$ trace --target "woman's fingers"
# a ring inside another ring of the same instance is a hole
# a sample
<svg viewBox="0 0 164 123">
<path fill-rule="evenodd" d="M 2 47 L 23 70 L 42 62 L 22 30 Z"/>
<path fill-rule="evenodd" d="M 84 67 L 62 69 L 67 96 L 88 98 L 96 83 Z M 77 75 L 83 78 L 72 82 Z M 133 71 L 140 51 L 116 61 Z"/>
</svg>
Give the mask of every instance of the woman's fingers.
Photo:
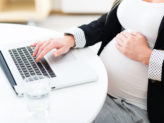
<svg viewBox="0 0 164 123">
<path fill-rule="evenodd" d="M 33 57 L 36 56 L 37 53 L 40 47 L 44 42 L 41 41 L 37 42 L 37 43 L 33 53 Z"/>
<path fill-rule="evenodd" d="M 121 47 L 122 47 L 120 44 L 116 43 L 116 45 L 115 45 L 118 50 L 121 51 Z"/>
<path fill-rule="evenodd" d="M 123 47 L 123 45 L 124 45 L 122 40 L 119 38 L 117 38 L 116 41 L 117 41 L 116 44 L 115 44 L 117 49 L 121 49 L 119 48 Z"/>
<path fill-rule="evenodd" d="M 118 46 L 123 46 L 125 42 L 127 39 L 127 37 L 121 33 L 122 34 L 119 34 L 117 35 L 115 40 L 117 41 L 116 44 L 120 45 Z"/>
<path fill-rule="evenodd" d="M 123 39 L 119 37 L 119 38 L 116 39 L 116 41 L 117 41 L 115 45 L 117 49 L 121 52 L 123 52 L 124 47 L 125 43 L 125 41 L 121 40 Z"/>
<path fill-rule="evenodd" d="M 37 62 L 44 57 L 47 53 L 53 49 L 53 46 L 50 44 L 44 47 L 44 51 L 43 49 L 39 54 L 37 54 L 36 62 Z"/>
<path fill-rule="evenodd" d="M 30 47 L 35 47 L 37 45 L 37 41 L 36 43 L 30 45 Z"/>
<path fill-rule="evenodd" d="M 37 54 L 37 56 L 39 56 L 41 52 L 47 48 L 48 46 L 49 48 L 49 44 L 52 42 L 48 41 L 45 41 L 39 48 Z"/>
<path fill-rule="evenodd" d="M 131 38 L 136 36 L 136 32 L 130 32 L 124 31 L 121 33 L 127 37 L 127 38 Z"/>
</svg>

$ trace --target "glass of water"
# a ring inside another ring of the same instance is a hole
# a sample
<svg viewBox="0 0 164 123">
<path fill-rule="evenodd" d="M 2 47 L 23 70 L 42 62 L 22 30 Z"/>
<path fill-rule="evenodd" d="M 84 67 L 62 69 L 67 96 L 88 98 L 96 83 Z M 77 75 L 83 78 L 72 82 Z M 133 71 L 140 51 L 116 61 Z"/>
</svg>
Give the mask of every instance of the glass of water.
<svg viewBox="0 0 164 123">
<path fill-rule="evenodd" d="M 51 82 L 49 78 L 45 78 L 44 76 L 44 78 L 33 81 L 26 81 L 24 84 L 24 95 L 25 101 L 27 105 L 27 107 L 30 113 L 33 113 L 31 114 L 37 116 L 41 115 L 45 115 L 44 116 L 48 114 L 50 107 L 50 103 L 49 105 L 50 101 L 49 103 L 50 98 Z"/>
</svg>

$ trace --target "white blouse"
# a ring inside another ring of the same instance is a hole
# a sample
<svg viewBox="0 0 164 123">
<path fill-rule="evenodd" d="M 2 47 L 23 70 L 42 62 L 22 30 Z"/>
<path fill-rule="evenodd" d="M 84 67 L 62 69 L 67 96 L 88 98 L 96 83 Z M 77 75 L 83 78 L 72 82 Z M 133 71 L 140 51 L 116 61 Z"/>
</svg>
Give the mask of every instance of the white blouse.
<svg viewBox="0 0 164 123">
<path fill-rule="evenodd" d="M 115 46 L 116 41 L 114 39 L 105 47 L 100 56 L 106 67 L 109 79 L 108 78 L 109 83 L 109 87 L 108 92 L 112 96 L 124 99 L 128 102 L 137 106 L 138 106 L 143 109 L 146 109 L 147 94 L 148 74 L 148 66 L 145 65 L 140 62 L 135 61 L 130 59 L 117 50 Z M 123 1 L 119 6 L 117 12 L 117 16 L 120 23 L 124 28 L 130 30 L 142 33 L 147 39 L 150 48 L 153 48 L 158 34 L 158 30 L 162 19 L 164 14 L 164 4 L 157 4 L 145 2 L 141 0 L 123 0 Z"/>
</svg>

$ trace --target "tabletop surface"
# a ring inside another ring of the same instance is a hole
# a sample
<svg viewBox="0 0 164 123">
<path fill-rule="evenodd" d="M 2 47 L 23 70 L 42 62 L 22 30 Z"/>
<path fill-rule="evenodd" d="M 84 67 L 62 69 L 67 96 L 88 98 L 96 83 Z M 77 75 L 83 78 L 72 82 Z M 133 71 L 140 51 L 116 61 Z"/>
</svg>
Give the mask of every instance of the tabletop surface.
<svg viewBox="0 0 164 123">
<path fill-rule="evenodd" d="M 58 123 L 91 123 L 98 113 L 102 107 L 106 97 L 107 89 L 107 74 L 104 66 L 99 57 L 92 51 L 88 47 L 83 49 L 75 49 L 76 55 L 81 59 L 92 67 L 97 74 L 99 79 L 95 82 L 66 88 L 58 90 L 53 90 L 51 93 L 51 97 L 50 104 L 51 110 L 49 122 Z M 0 88 L 0 123 L 25 123 L 29 121 L 28 112 L 25 102 L 23 97 L 17 97 L 11 87 L 2 69 L 0 69 L 0 79 L 1 83 Z M 0 24 L 0 48 L 7 44 L 15 42 L 29 41 L 36 42 L 34 41 L 44 40 L 55 37 L 61 36 L 62 34 L 51 30 L 35 27 L 22 25 L 10 24 Z"/>
</svg>

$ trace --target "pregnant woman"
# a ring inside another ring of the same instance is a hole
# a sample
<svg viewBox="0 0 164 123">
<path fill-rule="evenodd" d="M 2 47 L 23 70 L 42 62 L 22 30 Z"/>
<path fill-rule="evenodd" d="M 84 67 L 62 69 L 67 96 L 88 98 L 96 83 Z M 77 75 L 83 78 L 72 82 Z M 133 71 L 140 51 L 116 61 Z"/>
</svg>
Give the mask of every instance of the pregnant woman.
<svg viewBox="0 0 164 123">
<path fill-rule="evenodd" d="M 102 16 L 97 20 L 92 22 L 89 24 L 74 28 L 65 33 L 64 37 L 51 39 L 47 41 L 42 42 L 38 42 L 30 46 L 36 46 L 33 56 L 37 56 L 37 62 L 45 55 L 54 48 L 58 49 L 54 53 L 54 57 L 61 55 L 68 52 L 72 48 L 81 48 L 93 45 L 98 42 L 102 42 L 101 48 L 98 53 L 104 64 L 106 68 L 108 75 L 108 81 L 109 85 L 108 90 L 108 95 L 102 109 L 96 118 L 94 122 L 97 123 L 164 123 L 164 67 L 163 69 L 164 52 L 164 0 L 123 0 L 122 2 L 118 1 L 114 2 L 116 3 L 110 12 Z"/>
</svg>

